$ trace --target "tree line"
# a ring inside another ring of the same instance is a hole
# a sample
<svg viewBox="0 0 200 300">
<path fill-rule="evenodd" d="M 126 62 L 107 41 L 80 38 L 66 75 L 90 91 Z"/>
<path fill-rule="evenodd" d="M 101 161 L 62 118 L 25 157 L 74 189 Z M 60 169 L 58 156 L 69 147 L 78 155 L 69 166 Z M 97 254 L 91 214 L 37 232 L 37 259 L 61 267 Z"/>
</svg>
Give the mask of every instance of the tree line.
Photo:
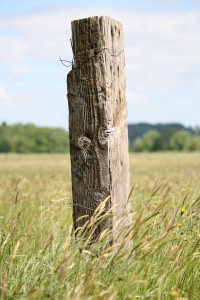
<svg viewBox="0 0 200 300">
<path fill-rule="evenodd" d="M 21 125 L 23 124 L 8 125 L 4 122 L 0 127 L 0 153 L 6 153 L 10 152 L 19 153 L 63 153 L 69 151 L 69 144 L 68 133 L 64 129 L 58 128 L 38 127 L 32 124 Z"/>
<path fill-rule="evenodd" d="M 152 125 L 144 123 L 139 124 L 135 124 L 129 125 L 129 141 L 130 151 L 140 152 L 145 151 L 149 152 L 162 151 L 200 151 L 200 128 L 196 127 L 195 129 L 191 128 L 187 128 L 180 124 L 162 124 Z"/>
<path fill-rule="evenodd" d="M 128 126 L 129 140 L 129 151 L 140 152 L 145 151 L 149 152 L 162 151 L 200 151 L 200 128 L 187 128 L 180 124 L 158 124 L 154 125 L 146 123 L 140 123 L 136 124 L 131 124 Z M 7 153 L 11 152 L 16 153 L 62 153 L 69 152 L 69 139 L 68 132 L 61 128 L 38 127 L 32 124 L 27 124 L 25 125 L 21 124 L 7 125 L 4 121 L 0 126 L 0 153 Z"/>
</svg>

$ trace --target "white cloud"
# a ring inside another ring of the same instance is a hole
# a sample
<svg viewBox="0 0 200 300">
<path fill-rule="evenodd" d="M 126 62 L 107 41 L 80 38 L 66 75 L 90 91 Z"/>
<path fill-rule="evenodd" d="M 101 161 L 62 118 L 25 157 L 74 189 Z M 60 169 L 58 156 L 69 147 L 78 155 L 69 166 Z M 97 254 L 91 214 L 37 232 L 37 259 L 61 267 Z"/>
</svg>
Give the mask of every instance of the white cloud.
<svg viewBox="0 0 200 300">
<path fill-rule="evenodd" d="M 9 79 L 17 80 L 21 80 L 24 76 L 31 74 L 33 72 L 31 68 L 27 65 L 15 65 L 17 66 L 12 66 L 10 70 L 9 69 L 7 75 Z"/>
<path fill-rule="evenodd" d="M 135 105 L 143 103 L 144 105 L 145 101 L 145 97 L 140 93 L 134 92 L 136 91 L 127 90 L 126 96 L 127 100 L 128 98 L 131 105 Z"/>
<path fill-rule="evenodd" d="M 10 95 L 6 88 L 2 87 L 0 87 L 0 103 L 4 103 L 8 101 L 10 99 Z"/>
<path fill-rule="evenodd" d="M 0 36 L 0 62 L 4 63 L 16 61 L 14 62 L 20 62 L 30 58 L 29 56 L 28 58 L 28 53 L 30 45 L 28 41 L 26 39 L 15 36 L 6 37 L 2 36 L 1 38 Z"/>
</svg>

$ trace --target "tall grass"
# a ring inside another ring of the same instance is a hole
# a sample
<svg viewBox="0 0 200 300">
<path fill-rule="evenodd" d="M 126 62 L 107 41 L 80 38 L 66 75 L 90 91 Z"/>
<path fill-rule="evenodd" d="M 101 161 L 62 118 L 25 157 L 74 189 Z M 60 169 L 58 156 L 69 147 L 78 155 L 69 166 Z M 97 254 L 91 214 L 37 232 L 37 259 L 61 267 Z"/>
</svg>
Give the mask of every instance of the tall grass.
<svg viewBox="0 0 200 300">
<path fill-rule="evenodd" d="M 196 154 L 143 154 L 131 155 L 131 178 L 133 189 L 130 199 L 133 207 L 133 220 L 126 240 L 121 242 L 116 246 L 105 247 L 109 238 L 109 232 L 103 231 L 98 242 L 91 244 L 89 235 L 84 239 L 81 235 L 74 239 L 72 232 L 70 177 L 69 157 L 65 155 L 32 155 L 20 156 L 14 155 L 0 156 L 0 289 L 1 299 L 96 299 L 102 300 L 129 299 L 156 299 L 160 300 L 169 299 L 200 299 L 200 201 L 199 181 L 200 167 L 200 157 Z M 131 240 L 129 248 L 123 246 Z"/>
</svg>

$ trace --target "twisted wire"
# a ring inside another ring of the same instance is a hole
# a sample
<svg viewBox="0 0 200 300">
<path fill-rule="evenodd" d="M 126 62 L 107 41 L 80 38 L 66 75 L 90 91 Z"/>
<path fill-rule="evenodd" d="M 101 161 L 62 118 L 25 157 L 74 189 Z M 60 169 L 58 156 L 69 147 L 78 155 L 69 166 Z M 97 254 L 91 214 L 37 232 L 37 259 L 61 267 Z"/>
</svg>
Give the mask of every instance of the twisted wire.
<svg viewBox="0 0 200 300">
<path fill-rule="evenodd" d="M 112 55 L 110 56 L 117 57 L 121 55 L 121 54 L 124 50 L 123 48 L 118 54 L 114 54 L 114 51 L 111 49 L 105 47 L 103 48 L 98 49 L 100 48 L 98 48 L 90 49 L 93 50 L 97 50 L 99 49 L 99 51 L 95 54 L 91 56 L 81 64 L 75 68 L 73 69 L 77 69 L 79 68 L 83 65 L 85 64 L 93 58 L 97 56 L 100 53 L 106 50 Z M 76 59 L 73 59 L 71 63 L 70 61 L 63 59 L 62 60 L 60 56 L 59 61 L 66 67 L 74 66 L 73 65 L 73 61 Z M 74 54 L 74 58 L 79 55 L 85 52 L 89 51 L 90 50 L 86 50 L 81 52 L 80 52 L 76 54 Z M 65 63 L 65 62 L 69 64 L 67 66 Z"/>
</svg>

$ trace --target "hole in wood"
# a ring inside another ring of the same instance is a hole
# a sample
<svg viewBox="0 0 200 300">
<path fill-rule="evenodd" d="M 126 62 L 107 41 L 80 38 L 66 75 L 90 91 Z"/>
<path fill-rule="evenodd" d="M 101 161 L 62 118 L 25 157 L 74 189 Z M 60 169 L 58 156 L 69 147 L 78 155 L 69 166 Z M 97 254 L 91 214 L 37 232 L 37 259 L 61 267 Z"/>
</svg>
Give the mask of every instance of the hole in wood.
<svg viewBox="0 0 200 300">
<path fill-rule="evenodd" d="M 103 200 L 103 195 L 99 192 L 95 192 L 94 195 L 94 201 L 98 203 L 103 201 L 104 199 Z"/>
</svg>

